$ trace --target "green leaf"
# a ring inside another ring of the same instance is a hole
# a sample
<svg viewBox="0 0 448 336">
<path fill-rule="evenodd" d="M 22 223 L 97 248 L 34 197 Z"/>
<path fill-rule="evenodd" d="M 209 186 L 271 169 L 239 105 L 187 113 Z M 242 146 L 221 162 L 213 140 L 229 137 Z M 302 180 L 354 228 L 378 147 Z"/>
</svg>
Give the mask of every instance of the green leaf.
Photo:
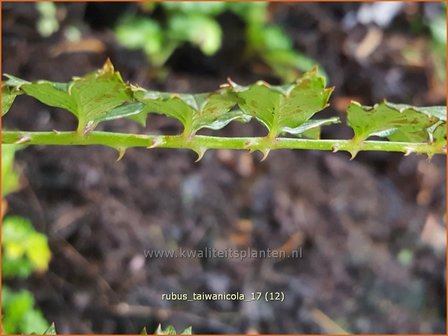
<svg viewBox="0 0 448 336">
<path fill-rule="evenodd" d="M 18 190 L 20 185 L 20 177 L 18 173 L 14 169 L 14 160 L 16 148 L 18 146 L 2 144 L 1 148 L 2 152 L 1 159 L 2 157 L 1 166 L 1 184 L 2 198 L 9 194 Z"/>
<path fill-rule="evenodd" d="M 13 294 L 12 293 L 13 297 L 7 306 L 2 305 L 4 315 L 2 319 L 3 331 L 7 334 L 11 334 L 20 333 L 21 331 L 23 319 L 27 311 L 33 310 L 34 300 L 32 294 L 28 291 L 23 290 Z"/>
<path fill-rule="evenodd" d="M 26 334 L 30 334 L 34 333 L 47 335 L 47 330 L 51 329 L 51 325 L 49 328 L 48 324 L 41 311 L 36 309 L 32 309 L 27 312 L 23 317 L 22 333 Z M 50 335 L 55 335 L 55 333 L 50 333 Z"/>
<path fill-rule="evenodd" d="M 4 219 L 2 227 L 2 241 L 3 261 L 2 265 L 3 275 L 10 277 L 17 276 L 24 277 L 28 276 L 31 270 L 39 271 L 43 271 L 47 270 L 51 255 L 47 239 L 45 235 L 36 231 L 30 221 L 18 216 L 9 216 Z"/>
<path fill-rule="evenodd" d="M 292 40 L 289 37 L 283 30 L 280 26 L 274 25 L 268 26 L 263 26 L 263 28 L 257 32 L 255 32 L 260 39 L 261 48 L 267 50 L 292 50 L 293 46 Z"/>
<path fill-rule="evenodd" d="M 43 334 L 46 335 L 57 335 L 57 331 L 56 330 L 55 325 L 56 324 L 52 323 L 51 324 Z"/>
<path fill-rule="evenodd" d="M 269 3 L 261 1 L 253 1 L 249 2 L 226 2 L 227 9 L 231 11 L 235 14 L 239 16 L 248 26 L 256 26 L 261 28 L 265 25 Z"/>
<path fill-rule="evenodd" d="M 445 28 L 446 26 L 446 17 L 445 10 L 444 8 L 442 12 L 438 17 L 431 19 L 431 20 L 429 24 L 430 31 L 434 41 L 442 45 L 446 46 L 447 36 L 447 32 Z"/>
<path fill-rule="evenodd" d="M 34 308 L 34 298 L 31 292 L 24 290 L 17 292 L 12 291 L 8 289 L 2 289 L 2 295 L 5 295 L 2 301 L 2 312 L 3 310 L 2 323 L 4 334 L 30 334 L 35 333 L 42 334 L 50 326 L 43 316 L 41 311 Z"/>
<path fill-rule="evenodd" d="M 141 112 L 141 105 L 129 104 L 132 103 L 132 94 L 130 89 L 123 81 L 119 73 L 115 72 L 111 62 L 107 60 L 103 67 L 99 70 L 80 78 L 74 78 L 70 83 L 59 83 L 47 81 L 40 81 L 29 83 L 10 76 L 6 84 L 22 91 L 47 105 L 65 109 L 73 113 L 78 118 L 78 133 L 85 134 L 95 128 L 99 122 L 111 119 L 133 115 Z"/>
<path fill-rule="evenodd" d="M 159 67 L 163 65 L 181 42 L 179 39 L 173 40 L 164 31 L 158 22 L 147 17 L 139 17 L 132 16 L 124 18 L 115 30 L 116 38 L 120 44 L 129 49 L 142 49 L 152 64 Z"/>
<path fill-rule="evenodd" d="M 187 328 L 182 331 L 181 335 L 192 335 L 192 328 L 191 326 Z"/>
<path fill-rule="evenodd" d="M 20 93 L 19 91 L 15 89 L 5 85 L 2 85 L 2 103 L 1 107 L 2 111 L 1 115 L 3 116 L 8 112 L 14 101 L 17 95 L 21 94 Z"/>
<path fill-rule="evenodd" d="M 14 294 L 12 290 L 8 287 L 5 285 L 3 285 L 1 291 L 1 301 L 2 307 L 6 307 L 9 306 L 14 298 Z"/>
<path fill-rule="evenodd" d="M 37 30 L 42 37 L 48 37 L 59 30 L 60 25 L 59 24 L 56 5 L 52 2 L 47 1 L 43 2 L 36 3 L 36 8 L 39 13 L 39 18 L 36 25 Z"/>
<path fill-rule="evenodd" d="M 178 40 L 188 42 L 196 46 L 198 46 L 205 55 L 210 56 L 216 53 L 221 46 L 222 34 L 221 28 L 216 20 L 211 17 L 199 14 L 177 14 L 170 17 L 168 22 L 167 33 L 168 37 L 174 40 Z"/>
<path fill-rule="evenodd" d="M 440 123 L 435 125 L 435 126 L 432 130 L 433 140 L 434 142 L 442 144 L 446 144 L 447 137 L 446 136 L 447 130 L 445 121 Z"/>
<path fill-rule="evenodd" d="M 305 122 L 297 128 L 285 128 L 285 132 L 288 133 L 313 139 L 320 139 L 320 130 L 321 126 L 329 125 L 334 124 L 340 123 L 340 119 L 337 117 L 332 117 L 334 118 L 322 119 L 310 120 Z"/>
<path fill-rule="evenodd" d="M 160 326 L 160 323 L 155 332 L 155 335 L 176 335 L 177 333 L 174 327 L 172 326 L 167 326 L 164 330 L 161 325 Z"/>
<path fill-rule="evenodd" d="M 239 99 L 238 103 L 241 109 L 249 115 L 256 118 L 265 125 L 269 132 L 270 138 L 275 138 L 278 134 L 286 132 L 286 133 L 297 134 L 310 128 L 303 128 L 303 124 L 309 120 L 316 113 L 327 107 L 332 88 L 325 88 L 325 78 L 319 75 L 317 68 L 314 68 L 293 84 L 285 86 L 273 86 L 261 81 L 247 87 L 243 87 L 232 83 L 233 88 L 237 93 Z M 334 122 L 334 118 L 330 121 L 326 122 Z"/>
<path fill-rule="evenodd" d="M 348 124 L 354 131 L 354 141 L 359 142 L 373 136 L 385 137 L 392 141 L 403 142 L 434 142 L 434 132 L 437 130 L 436 138 L 440 140 L 446 136 L 446 130 L 444 131 L 446 120 L 446 107 L 415 107 L 408 105 L 394 104 L 384 101 L 371 107 L 367 106 L 363 106 L 356 102 L 352 102 L 347 109 L 348 114 L 347 119 Z"/>
<path fill-rule="evenodd" d="M 59 107 L 67 110 L 78 116 L 77 106 L 75 101 L 68 92 L 69 88 L 69 84 L 46 81 L 41 80 L 33 83 L 25 83 L 19 87 L 22 91 L 31 96 L 37 99 L 43 103 L 47 105 L 55 107 Z M 11 82 L 7 81 L 6 83 L 8 84 Z"/>
<path fill-rule="evenodd" d="M 143 104 L 139 102 L 136 102 L 132 103 L 126 104 L 116 107 L 106 114 L 102 120 L 103 121 L 119 119 L 126 117 L 130 118 L 140 113 L 144 110 L 144 104 Z"/>
<path fill-rule="evenodd" d="M 200 2 L 190 1 L 186 2 L 182 1 L 170 1 L 168 2 L 161 2 L 160 5 L 165 9 L 174 13 L 178 13 L 180 12 L 190 14 L 203 14 L 208 16 L 212 16 L 217 15 L 223 12 L 226 8 L 227 3 L 218 1 L 208 2 Z"/>
<path fill-rule="evenodd" d="M 49 262 L 51 258 L 51 253 L 48 244 L 48 240 L 46 236 L 37 232 L 31 235 L 30 235 L 26 243 L 26 250 L 27 256 L 36 271 L 46 271 L 48 268 Z"/>
<path fill-rule="evenodd" d="M 29 277 L 33 273 L 33 268 L 31 262 L 25 258 L 13 259 L 8 256 L 4 256 L 2 262 L 2 274 L 4 278 L 11 278 L 15 277 L 24 279 Z"/>
<path fill-rule="evenodd" d="M 155 335 L 176 335 L 178 334 L 176 330 L 173 326 L 167 326 L 164 330 L 161 325 L 162 324 L 159 324 L 155 332 Z M 192 327 L 188 327 L 181 332 L 180 335 L 192 335 Z M 145 333 L 146 336 L 146 329 L 144 329 Z"/>
<path fill-rule="evenodd" d="M 266 51 L 261 53 L 261 56 L 265 63 L 272 69 L 275 74 L 281 78 L 286 82 L 290 82 L 296 78 L 302 72 L 310 70 L 314 66 L 316 62 L 312 59 L 292 49 L 289 50 L 272 50 Z M 327 74 L 319 67 L 319 73 L 324 77 L 328 78 Z"/>
<path fill-rule="evenodd" d="M 223 89 L 210 94 L 206 93 L 202 94 L 175 94 L 151 91 L 150 92 L 136 87 L 134 95 L 136 99 L 144 104 L 144 113 L 134 116 L 135 121 L 138 117 L 142 122 L 142 116 L 152 112 L 174 118 L 180 121 L 184 127 L 184 134 L 189 136 L 194 134 L 199 130 L 203 128 L 207 128 L 215 130 L 220 129 L 227 125 L 230 121 L 237 120 L 247 122 L 250 118 L 240 110 L 234 108 L 236 104 L 236 96 L 228 89 Z"/>
<path fill-rule="evenodd" d="M 151 55 L 155 53 L 159 53 L 163 47 L 162 30 L 159 24 L 155 21 L 148 18 L 138 17 L 130 17 L 123 20 L 118 26 L 115 31 L 116 33 L 116 37 L 119 43 L 129 49 L 143 49 L 147 55 Z"/>
</svg>

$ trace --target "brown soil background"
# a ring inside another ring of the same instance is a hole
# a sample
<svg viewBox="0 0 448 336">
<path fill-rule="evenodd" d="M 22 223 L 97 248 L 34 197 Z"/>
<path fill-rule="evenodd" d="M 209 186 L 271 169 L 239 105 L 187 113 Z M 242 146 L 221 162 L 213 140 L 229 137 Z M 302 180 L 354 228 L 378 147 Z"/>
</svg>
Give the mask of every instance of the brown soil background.
<svg viewBox="0 0 448 336">
<path fill-rule="evenodd" d="M 17 161 L 24 174 L 24 189 L 8 198 L 9 214 L 19 214 L 31 219 L 36 227 L 48 235 L 53 255 L 49 271 L 25 281 L 12 281 L 11 286 L 28 288 L 35 293 L 38 305 L 50 321 L 54 321 L 59 333 L 136 333 L 144 326 L 153 331 L 159 322 L 180 329 L 192 325 L 194 333 L 320 333 L 335 332 L 316 311 L 321 311 L 347 330 L 354 333 L 445 333 L 445 253 L 435 250 L 433 240 L 421 238 L 424 228 L 444 230 L 445 202 L 445 156 L 434 157 L 430 162 L 421 156 L 386 153 L 361 153 L 351 162 L 347 154 L 310 151 L 273 151 L 265 162 L 260 162 L 260 156 L 238 151 L 209 151 L 198 164 L 194 153 L 180 150 L 129 150 L 121 161 L 115 162 L 118 153 L 102 147 L 36 147 L 19 151 Z M 276 80 L 258 71 L 261 62 L 239 63 L 242 23 L 229 14 L 220 18 L 226 32 L 224 47 L 215 57 L 206 58 L 193 48 L 186 46 L 177 51 L 169 61 L 170 73 L 164 82 L 151 81 L 147 75 L 150 67 L 141 53 L 127 51 L 118 46 L 109 27 L 114 21 L 114 14 L 133 4 L 59 4 L 68 13 L 62 24 L 82 24 L 85 38 L 100 40 L 106 49 L 98 53 L 65 53 L 54 57 L 50 51 L 62 41 L 61 32 L 44 40 L 35 30 L 36 11 L 33 4 L 5 4 L 3 8 L 3 71 L 29 80 L 42 79 L 65 81 L 98 68 L 108 56 L 125 79 L 149 88 L 182 92 L 197 92 L 216 89 L 229 76 L 237 82 L 248 84 L 257 79 Z M 410 33 L 408 17 L 403 13 L 385 30 L 382 45 L 364 61 L 357 60 L 347 49 L 351 42 L 357 44 L 365 35 L 366 27 L 345 31 L 341 17 L 357 8 L 357 4 L 282 4 L 272 5 L 272 13 L 286 28 L 298 48 L 322 64 L 336 88 L 332 107 L 353 97 L 361 97 L 366 105 L 386 98 L 392 101 L 421 105 L 444 104 L 445 98 L 432 84 L 433 64 L 427 60 L 418 66 L 398 62 L 400 45 L 411 45 L 425 55 L 431 51 L 428 35 Z M 304 247 L 301 260 L 144 259 L 143 250 L 153 248 L 251 247 L 255 249 L 278 248 L 286 243 Z M 30 130 L 71 130 L 76 124 L 70 113 L 47 107 L 28 97 L 19 97 L 3 123 L 3 128 Z M 161 293 L 178 292 L 221 292 L 284 291 L 285 302 L 169 302 L 161 300 Z M 146 130 L 127 120 L 106 123 L 99 129 L 140 132 L 177 133 L 181 125 L 162 117 L 152 117 Z M 263 128 L 254 121 L 247 125 L 232 124 L 218 133 L 226 136 L 264 134 Z M 323 136 L 350 138 L 350 130 L 344 126 L 327 128 Z M 403 249 L 412 252 L 410 265 L 399 263 L 398 256 Z M 424 13 L 423 5 L 411 3 L 418 17 Z M 330 107 L 326 113 L 344 115 Z"/>
</svg>

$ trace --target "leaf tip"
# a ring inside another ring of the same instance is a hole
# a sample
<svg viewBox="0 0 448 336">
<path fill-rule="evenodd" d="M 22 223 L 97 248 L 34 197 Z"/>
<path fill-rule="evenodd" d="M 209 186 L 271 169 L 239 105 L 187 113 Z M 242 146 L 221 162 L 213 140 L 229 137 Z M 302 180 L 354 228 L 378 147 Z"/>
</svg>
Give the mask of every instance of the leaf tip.
<svg viewBox="0 0 448 336">
<path fill-rule="evenodd" d="M 318 74 L 319 72 L 319 68 L 318 64 L 314 64 L 308 71 L 307 70 L 303 76 L 304 77 L 310 76 L 314 76 Z"/>
<path fill-rule="evenodd" d="M 103 74 L 113 74 L 115 70 L 114 71 L 114 67 L 109 57 L 108 57 L 102 67 L 100 71 Z"/>
</svg>

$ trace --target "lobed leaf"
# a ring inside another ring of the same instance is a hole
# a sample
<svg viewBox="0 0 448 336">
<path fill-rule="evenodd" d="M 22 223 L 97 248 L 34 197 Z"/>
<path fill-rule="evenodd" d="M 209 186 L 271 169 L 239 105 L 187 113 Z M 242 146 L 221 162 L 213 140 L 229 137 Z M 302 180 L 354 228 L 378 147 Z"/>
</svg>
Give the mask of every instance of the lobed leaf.
<svg viewBox="0 0 448 336">
<path fill-rule="evenodd" d="M 132 93 L 130 89 L 123 81 L 119 73 L 114 71 L 113 65 L 108 59 L 100 70 L 80 78 L 74 78 L 70 83 L 60 83 L 47 81 L 27 82 L 9 75 L 6 85 L 14 89 L 19 90 L 35 98 L 45 104 L 51 106 L 65 109 L 73 113 L 78 118 L 78 132 L 84 134 L 92 130 L 102 121 L 129 116 L 141 112 L 142 105 L 133 103 Z"/>
<path fill-rule="evenodd" d="M 92 130 L 102 121 L 127 117 L 142 124 L 146 123 L 148 113 L 157 113 L 179 120 L 184 128 L 182 137 L 176 137 L 174 147 L 190 148 L 196 151 L 201 159 L 205 151 L 213 146 L 205 142 L 203 137 L 197 141 L 192 137 L 202 128 L 217 130 L 224 127 L 233 120 L 247 122 L 253 117 L 262 123 L 268 130 L 267 138 L 251 139 L 235 147 L 261 151 L 266 156 L 271 148 L 280 148 L 272 142 L 281 134 L 286 133 L 300 137 L 319 139 L 321 127 L 339 122 L 339 118 L 312 119 L 314 115 L 326 107 L 333 88 L 326 88 L 324 77 L 314 68 L 292 84 L 281 86 L 273 86 L 261 81 L 249 86 L 241 86 L 230 81 L 215 92 L 195 94 L 181 94 L 151 91 L 124 83 L 119 73 L 115 72 L 111 62 L 107 61 L 102 69 L 67 83 L 45 81 L 29 82 L 9 75 L 7 80 L 2 87 L 2 114 L 7 112 L 17 95 L 24 93 L 34 97 L 47 105 L 63 108 L 73 113 L 78 119 L 78 133 L 83 135 Z M 399 104 L 393 104 L 385 101 L 371 107 L 352 102 L 347 110 L 347 122 L 354 132 L 354 140 L 334 140 L 333 146 L 330 139 L 322 143 L 316 148 L 326 150 L 347 150 L 354 156 L 362 148 L 381 149 L 381 145 L 361 143 L 368 138 L 374 136 L 384 137 L 396 143 L 392 146 L 385 146 L 390 150 L 409 153 L 413 151 L 430 155 L 446 151 L 446 107 L 416 107 Z M 167 137 L 160 136 L 149 141 L 148 148 L 158 147 L 165 141 L 175 141 Z M 115 148 L 123 155 L 128 146 L 112 144 L 114 135 L 113 132 L 107 145 Z M 13 137 L 15 143 L 23 143 L 31 141 L 30 134 L 22 134 L 18 137 Z M 74 142 L 85 141 L 76 134 Z M 310 148 L 314 148 L 311 141 L 306 143 Z"/>
<path fill-rule="evenodd" d="M 215 130 L 221 129 L 233 120 L 237 120 L 245 122 L 249 121 L 250 117 L 245 114 L 240 110 L 235 108 L 236 104 L 236 97 L 230 89 L 222 89 L 212 93 L 192 94 L 177 94 L 149 91 L 139 88 L 135 88 L 134 97 L 140 102 L 144 104 L 144 112 L 135 116 L 133 119 L 137 121 L 144 122 L 147 113 L 153 113 L 162 114 L 176 119 L 180 121 L 184 127 L 184 134 L 189 136 L 194 134 L 199 130 L 203 128 L 207 128 Z"/>
<path fill-rule="evenodd" d="M 352 102 L 347 109 L 347 122 L 354 132 L 354 141 L 359 142 L 373 136 L 385 137 L 392 141 L 403 142 L 438 142 L 445 141 L 446 135 L 446 107 L 417 107 L 401 104 L 394 104 L 384 101 L 371 107 L 367 106 L 363 106 L 356 102 Z"/>
<path fill-rule="evenodd" d="M 264 124 L 269 131 L 269 137 L 274 138 L 281 133 L 299 134 L 314 127 L 329 123 L 335 122 L 334 118 L 314 124 L 304 125 L 312 116 L 323 109 L 328 106 L 328 101 L 333 88 L 325 88 L 325 78 L 319 75 L 317 68 L 314 68 L 293 84 L 284 86 L 271 86 L 264 82 L 260 81 L 250 86 L 245 87 L 230 83 L 237 94 L 239 99 L 238 103 L 241 109 L 250 116 L 254 117 Z"/>
</svg>

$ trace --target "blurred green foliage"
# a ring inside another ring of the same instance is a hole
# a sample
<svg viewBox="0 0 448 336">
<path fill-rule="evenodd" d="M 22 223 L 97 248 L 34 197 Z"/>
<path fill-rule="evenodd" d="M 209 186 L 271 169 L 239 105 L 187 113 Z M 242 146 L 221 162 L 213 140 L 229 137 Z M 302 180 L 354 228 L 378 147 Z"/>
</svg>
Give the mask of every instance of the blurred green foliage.
<svg viewBox="0 0 448 336">
<path fill-rule="evenodd" d="M 57 9 L 55 3 L 51 2 L 47 2 L 43 1 L 45 2 L 40 2 L 36 3 L 36 8 L 39 14 L 39 18 L 37 22 L 37 29 L 40 35 L 44 37 L 48 37 L 59 30 L 59 22 L 57 18 Z"/>
<path fill-rule="evenodd" d="M 224 32 L 216 17 L 225 12 L 231 12 L 238 16 L 245 24 L 245 36 L 246 44 L 245 57 L 258 57 L 266 63 L 278 77 L 287 82 L 294 80 L 300 72 L 309 70 L 316 62 L 295 50 L 291 39 L 279 25 L 267 23 L 268 19 L 268 3 L 264 2 L 163 2 L 159 3 L 142 3 L 143 9 L 150 15 L 125 16 L 115 30 L 117 39 L 120 44 L 130 49 L 143 50 L 153 65 L 161 68 L 178 46 L 186 42 L 198 47 L 206 56 L 212 56 L 221 49 Z M 158 20 L 152 15 L 157 8 L 163 12 L 164 20 Z"/>
<path fill-rule="evenodd" d="M 8 334 L 29 334 L 36 333 L 43 334 L 50 326 L 43 316 L 41 311 L 34 308 L 35 303 L 32 293 L 26 290 L 17 291 L 13 291 L 6 287 L 2 287 L 2 301 L 3 317 L 2 321 L 3 329 L 3 333 Z"/>
<path fill-rule="evenodd" d="M 8 145 L 2 144 L 2 151 L 1 174 L 1 180 L 2 182 L 1 187 L 2 193 L 2 197 L 19 189 L 19 180 L 20 178 L 18 173 L 14 169 L 15 145 Z"/>
<path fill-rule="evenodd" d="M 36 231 L 27 219 L 16 216 L 8 216 L 3 219 L 2 228 L 2 280 L 14 278 L 27 278 L 33 271 L 46 272 L 51 255 L 46 236 Z M 34 308 L 35 304 L 33 294 L 26 290 L 14 291 L 4 284 L 2 291 L 2 308 L 3 312 L 2 325 L 4 334 L 20 334 L 42 333 L 50 327 L 39 309 Z M 20 175 L 14 168 L 14 161 L 16 146 L 12 145 L 2 145 L 2 202 L 5 208 L 6 203 L 3 198 L 8 194 L 18 190 L 20 186 Z"/>
<path fill-rule="evenodd" d="M 42 272 L 47 270 L 51 255 L 48 245 L 47 238 L 44 234 L 37 232 L 33 227 L 30 221 L 24 218 L 16 216 L 9 216 L 4 219 L 2 226 L 2 244 L 3 252 L 2 267 L 3 277 L 16 277 L 25 278 L 31 275 L 32 271 Z"/>
<path fill-rule="evenodd" d="M 441 9 L 438 15 L 433 19 L 428 22 L 428 24 L 431 34 L 433 42 L 434 57 L 434 61 L 436 66 L 437 75 L 441 80 L 445 80 L 446 74 L 446 44 L 447 40 L 446 19 L 446 2 L 441 2 Z"/>
</svg>

